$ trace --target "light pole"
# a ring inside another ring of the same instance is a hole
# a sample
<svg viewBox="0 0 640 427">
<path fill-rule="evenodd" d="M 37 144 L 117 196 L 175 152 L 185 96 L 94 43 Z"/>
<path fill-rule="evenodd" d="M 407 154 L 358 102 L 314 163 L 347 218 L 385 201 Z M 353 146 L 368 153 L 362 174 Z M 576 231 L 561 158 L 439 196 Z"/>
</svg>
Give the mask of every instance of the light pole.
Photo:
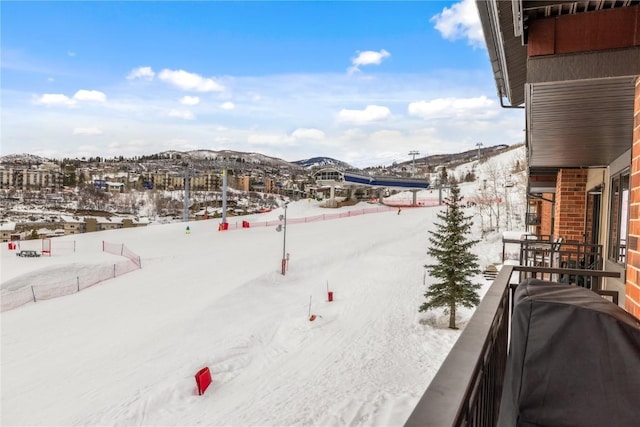
<svg viewBox="0 0 640 427">
<path fill-rule="evenodd" d="M 283 249 L 281 265 L 281 275 L 285 275 L 287 261 L 286 256 L 286 237 L 287 215 L 287 209 L 289 202 L 285 202 L 284 207 L 284 215 L 280 215 L 279 218 L 284 223 L 279 225 L 276 229 L 277 232 L 283 231 Z"/>
<path fill-rule="evenodd" d="M 481 147 L 484 145 L 480 142 L 476 143 L 476 145 L 478 148 L 477 160 L 479 161 L 480 159 Z"/>
</svg>

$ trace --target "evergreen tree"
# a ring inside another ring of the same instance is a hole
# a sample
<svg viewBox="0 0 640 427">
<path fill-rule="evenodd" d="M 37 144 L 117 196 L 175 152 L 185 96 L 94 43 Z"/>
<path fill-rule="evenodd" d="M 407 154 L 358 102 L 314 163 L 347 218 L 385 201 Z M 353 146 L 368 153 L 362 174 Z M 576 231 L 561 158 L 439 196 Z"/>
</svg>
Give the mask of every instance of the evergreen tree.
<svg viewBox="0 0 640 427">
<path fill-rule="evenodd" d="M 63 169 L 63 185 L 69 187 L 75 187 L 77 184 L 77 180 L 76 167 L 72 164 L 66 164 Z"/>
<path fill-rule="evenodd" d="M 454 184 L 451 188 L 451 196 L 445 199 L 446 211 L 438 212 L 437 217 L 442 222 L 436 223 L 436 231 L 430 231 L 428 254 L 435 258 L 436 264 L 424 266 L 432 276 L 438 279 L 437 283 L 432 284 L 424 295 L 427 300 L 420 307 L 419 311 L 426 311 L 432 308 L 445 307 L 445 314 L 449 314 L 449 328 L 457 329 L 455 319 L 457 306 L 462 306 L 470 308 L 478 305 L 480 301 L 477 291 L 481 285 L 471 283 L 469 276 L 480 273 L 477 255 L 469 251 L 479 241 L 469 239 L 467 235 L 472 227 L 471 216 L 465 216 L 461 204 L 460 188 Z"/>
</svg>

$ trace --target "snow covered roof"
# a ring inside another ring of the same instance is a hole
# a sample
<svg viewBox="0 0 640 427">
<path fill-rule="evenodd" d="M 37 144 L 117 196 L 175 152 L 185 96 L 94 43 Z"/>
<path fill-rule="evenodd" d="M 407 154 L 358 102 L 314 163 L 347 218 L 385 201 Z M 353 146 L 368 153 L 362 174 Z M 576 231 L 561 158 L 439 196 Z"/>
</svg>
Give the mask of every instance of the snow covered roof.
<svg viewBox="0 0 640 427">
<path fill-rule="evenodd" d="M 61 215 L 60 218 L 62 222 L 69 223 L 82 223 L 84 222 L 84 218 L 82 217 L 76 217 L 68 215 Z"/>
<path fill-rule="evenodd" d="M 5 223 L 0 223 L 0 231 L 14 231 L 15 229 L 16 223 L 14 222 L 7 222 Z"/>
</svg>

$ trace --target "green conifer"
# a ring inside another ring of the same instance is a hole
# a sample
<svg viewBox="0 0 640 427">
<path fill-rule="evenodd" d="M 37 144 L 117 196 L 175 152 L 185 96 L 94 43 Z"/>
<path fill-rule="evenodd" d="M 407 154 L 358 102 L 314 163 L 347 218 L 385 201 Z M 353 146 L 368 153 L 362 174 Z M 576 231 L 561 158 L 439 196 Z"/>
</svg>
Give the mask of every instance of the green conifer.
<svg viewBox="0 0 640 427">
<path fill-rule="evenodd" d="M 478 257 L 470 250 L 479 240 L 472 240 L 467 236 L 470 232 L 473 223 L 470 216 L 465 216 L 461 203 L 460 188 L 456 185 L 451 185 L 451 195 L 445 199 L 446 210 L 440 212 L 436 215 L 440 221 L 436 223 L 436 231 L 429 231 L 429 241 L 431 245 L 427 252 L 437 261 L 432 265 L 425 265 L 431 276 L 439 280 L 428 288 L 424 295 L 427 300 L 420 307 L 419 311 L 426 311 L 432 308 L 445 307 L 444 313 L 449 315 L 449 328 L 457 329 L 455 319 L 457 305 L 470 308 L 479 305 L 480 299 L 477 292 L 481 285 L 472 283 L 469 277 L 480 273 Z"/>
</svg>

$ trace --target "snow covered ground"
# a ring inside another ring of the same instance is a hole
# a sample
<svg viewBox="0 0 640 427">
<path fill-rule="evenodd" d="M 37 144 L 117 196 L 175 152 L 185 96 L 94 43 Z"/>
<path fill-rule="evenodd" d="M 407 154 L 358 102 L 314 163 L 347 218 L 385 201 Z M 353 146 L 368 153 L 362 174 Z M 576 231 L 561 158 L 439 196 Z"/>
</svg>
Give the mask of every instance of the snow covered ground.
<svg viewBox="0 0 640 427">
<path fill-rule="evenodd" d="M 189 222 L 190 235 L 182 223 L 83 234 L 61 238 L 76 241 L 76 251 L 60 250 L 49 258 L 21 259 L 3 243 L 1 251 L 2 283 L 11 282 L 13 288 L 32 285 L 36 277 L 52 281 L 73 275 L 88 265 L 108 265 L 121 258 L 101 251 L 102 241 L 122 243 L 141 257 L 142 268 L 72 295 L 25 305 L 1 314 L 2 425 L 103 425 L 346 426 L 387 426 L 404 424 L 461 331 L 448 330 L 448 317 L 440 310 L 418 313 L 429 278 L 425 273 L 428 230 L 433 229 L 438 208 L 422 207 L 355 216 L 347 218 L 288 225 L 285 243 L 291 261 L 285 276 L 279 274 L 284 236 L 272 227 L 256 227 L 218 232 L 218 220 Z M 320 208 L 315 200 L 289 203 L 287 218 L 298 218 L 372 207 L 365 203 L 336 210 Z M 481 267 L 500 261 L 501 235 L 491 234 L 473 249 L 479 254 Z M 194 374 L 207 365 L 214 381 L 204 395 L 198 396 Z M 283 213 L 281 209 L 243 220 L 272 219 Z M 463 328 L 473 310 L 460 309 L 458 324 Z M 483 294 L 490 282 L 477 275 Z M 477 184 L 464 184 L 463 192 L 470 193 Z M 334 293 L 334 302 L 327 301 L 327 289 Z M 310 322 L 309 313 L 318 316 Z"/>
</svg>

